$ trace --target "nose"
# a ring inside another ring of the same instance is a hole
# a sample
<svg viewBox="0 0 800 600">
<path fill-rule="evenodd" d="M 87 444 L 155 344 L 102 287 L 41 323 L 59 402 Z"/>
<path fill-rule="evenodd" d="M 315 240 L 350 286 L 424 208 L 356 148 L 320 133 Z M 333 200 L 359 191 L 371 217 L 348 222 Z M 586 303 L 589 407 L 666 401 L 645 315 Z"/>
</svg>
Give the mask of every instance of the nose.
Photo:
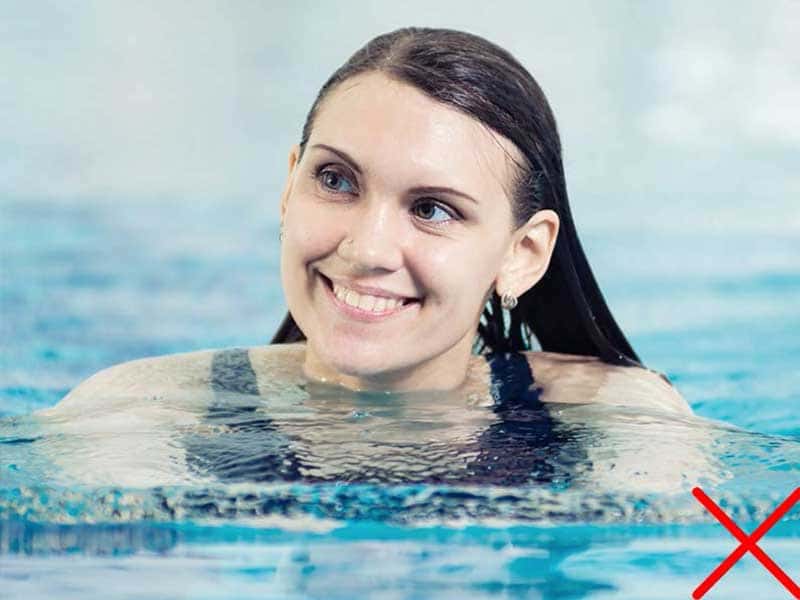
<svg viewBox="0 0 800 600">
<path fill-rule="evenodd" d="M 403 260 L 403 253 L 400 227 L 398 223 L 396 208 L 389 202 L 369 200 L 352 210 L 352 216 L 347 222 L 345 233 L 338 247 L 338 254 L 354 268 L 362 272 L 383 271 L 394 271 L 401 268 Z"/>
</svg>

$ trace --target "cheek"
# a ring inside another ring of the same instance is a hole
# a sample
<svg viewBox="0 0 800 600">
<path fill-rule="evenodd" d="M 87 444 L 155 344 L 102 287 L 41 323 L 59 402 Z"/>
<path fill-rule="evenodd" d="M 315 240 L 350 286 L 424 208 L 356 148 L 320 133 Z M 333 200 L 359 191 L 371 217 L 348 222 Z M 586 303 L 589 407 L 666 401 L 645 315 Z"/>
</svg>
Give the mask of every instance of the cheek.
<svg viewBox="0 0 800 600">
<path fill-rule="evenodd" d="M 465 310 L 471 311 L 477 306 L 482 304 L 484 295 L 496 276 L 499 262 L 491 251 L 479 240 L 472 239 L 445 249 L 440 247 L 426 251 L 422 248 L 417 252 L 420 277 L 434 296 L 443 304 L 463 306 Z"/>
<path fill-rule="evenodd" d="M 311 202 L 305 201 L 301 198 L 295 198 L 290 204 L 291 210 L 287 211 L 284 229 L 284 236 L 283 253 L 287 260 L 295 262 L 300 261 L 306 263 L 322 257 L 334 251 L 342 235 L 336 225 L 338 221 L 329 215 Z"/>
<path fill-rule="evenodd" d="M 312 285 L 311 274 L 309 270 L 311 265 L 336 251 L 337 235 L 335 228 L 330 226 L 330 221 L 323 218 L 319 211 L 307 210 L 307 204 L 295 197 L 290 200 L 284 223 L 284 236 L 280 250 L 280 264 L 282 287 L 290 310 L 296 319 L 303 319 L 305 313 L 306 299 Z"/>
</svg>

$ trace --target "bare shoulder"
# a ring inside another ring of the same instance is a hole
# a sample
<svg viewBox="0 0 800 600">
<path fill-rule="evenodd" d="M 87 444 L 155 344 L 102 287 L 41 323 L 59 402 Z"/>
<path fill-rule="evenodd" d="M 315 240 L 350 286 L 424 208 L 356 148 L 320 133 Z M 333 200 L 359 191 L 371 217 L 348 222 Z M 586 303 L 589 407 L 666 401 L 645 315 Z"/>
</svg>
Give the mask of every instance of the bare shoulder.
<svg viewBox="0 0 800 600">
<path fill-rule="evenodd" d="M 125 396 L 144 396 L 157 390 L 161 392 L 167 389 L 196 384 L 207 378 L 214 350 L 202 350 L 190 352 L 142 358 L 113 365 L 94 374 L 72 389 L 57 405 L 58 409 L 69 408 L 79 404 L 85 406 L 101 401 L 106 403 L 114 397 Z"/>
<path fill-rule="evenodd" d="M 253 368 L 257 372 L 265 367 L 274 367 L 289 364 L 295 365 L 302 361 L 305 354 L 306 345 L 304 341 L 295 343 L 277 344 L 248 348 L 249 355 Z"/>
<path fill-rule="evenodd" d="M 107 407 L 117 398 L 136 398 L 163 397 L 171 392 L 209 390 L 210 386 L 214 361 L 218 361 L 225 367 L 235 368 L 238 363 L 248 362 L 257 373 L 270 365 L 285 362 L 286 355 L 295 355 L 299 350 L 295 345 L 211 349 L 136 359 L 108 367 L 96 373 L 79 384 L 54 407 L 60 409 L 80 407 L 84 408 L 100 403 Z"/>
<path fill-rule="evenodd" d="M 526 352 L 537 387 L 542 388 L 542 401 L 564 403 L 598 403 L 633 407 L 638 406 L 688 414 L 693 413 L 687 402 L 662 374 L 643 368 L 611 365 L 593 357 L 547 352 Z"/>
</svg>

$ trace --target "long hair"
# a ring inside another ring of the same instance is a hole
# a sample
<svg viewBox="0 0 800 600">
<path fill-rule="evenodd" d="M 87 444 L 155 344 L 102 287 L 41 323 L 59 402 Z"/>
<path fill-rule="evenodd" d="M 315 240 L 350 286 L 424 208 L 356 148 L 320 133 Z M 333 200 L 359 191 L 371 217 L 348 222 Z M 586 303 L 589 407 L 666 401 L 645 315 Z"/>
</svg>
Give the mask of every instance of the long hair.
<svg viewBox="0 0 800 600">
<path fill-rule="evenodd" d="M 306 118 L 300 143 L 301 158 L 311 133 L 318 110 L 325 97 L 342 82 L 361 73 L 376 71 L 415 87 L 433 99 L 472 117 L 513 142 L 524 157 L 521 165 L 517 160 L 512 199 L 512 211 L 515 228 L 522 225 L 539 209 L 553 209 L 560 217 L 560 227 L 550 265 L 542 279 L 519 298 L 517 306 L 506 315 L 495 291 L 484 308 L 476 334 L 473 352 L 514 352 L 532 349 L 533 335 L 544 351 L 596 356 L 611 364 L 640 365 L 639 359 L 615 321 L 603 297 L 581 246 L 569 208 L 561 154 L 561 146 L 555 119 L 542 90 L 528 71 L 506 50 L 476 35 L 448 29 L 408 27 L 378 36 L 361 48 L 323 84 Z M 287 343 L 306 339 L 288 312 L 271 343 Z"/>
</svg>

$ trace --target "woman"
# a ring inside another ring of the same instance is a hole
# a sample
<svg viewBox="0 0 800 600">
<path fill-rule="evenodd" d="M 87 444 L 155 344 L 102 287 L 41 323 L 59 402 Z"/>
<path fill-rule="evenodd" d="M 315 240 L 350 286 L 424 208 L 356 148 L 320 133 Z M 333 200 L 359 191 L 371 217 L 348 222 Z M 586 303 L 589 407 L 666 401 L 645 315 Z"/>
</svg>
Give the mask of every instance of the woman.
<svg viewBox="0 0 800 600">
<path fill-rule="evenodd" d="M 377 37 L 353 55 L 323 86 L 306 119 L 299 144 L 290 149 L 287 180 L 280 200 L 282 281 L 289 311 L 269 346 L 245 350 L 207 351 L 134 361 L 97 374 L 68 395 L 54 411 L 58 413 L 100 402 L 107 409 L 111 398 L 145 397 L 171 401 L 152 403 L 147 414 L 160 425 L 184 417 L 181 392 L 205 390 L 210 408 L 205 423 L 252 436 L 248 444 L 265 439 L 264 431 L 281 431 L 296 441 L 269 445 L 262 453 L 272 476 L 282 468 L 282 477 L 355 478 L 336 468 L 331 448 L 348 448 L 340 460 L 363 465 L 377 446 L 374 439 L 363 452 L 352 446 L 353 430 L 339 425 L 358 403 L 341 392 L 393 392 L 398 406 L 418 392 L 424 392 L 431 422 L 471 423 L 472 434 L 452 427 L 440 435 L 473 440 L 474 457 L 490 447 L 495 461 L 509 437 L 500 415 L 518 410 L 506 402 L 512 396 L 529 400 L 524 410 L 542 403 L 619 405 L 691 415 L 688 405 L 663 376 L 644 368 L 607 308 L 579 242 L 569 209 L 556 124 L 544 95 L 529 73 L 506 51 L 478 36 L 445 29 L 405 28 Z M 278 405 L 232 410 L 231 397 L 280 395 L 296 383 L 307 395 L 280 418 Z M 301 408 L 342 415 L 317 429 L 295 419 Z M 237 429 L 230 419 L 265 411 L 270 416 L 247 421 L 249 429 Z M 294 444 L 306 445 L 305 460 L 279 459 Z M 187 449 L 193 460 L 213 464 L 206 439 L 203 450 Z M 216 453 L 230 467 L 233 449 L 224 443 Z M 477 457 L 467 468 L 473 475 L 486 466 Z M 530 473 L 536 456 L 515 471 Z M 548 445 L 554 438 L 550 424 L 545 430 Z M 543 351 L 532 351 L 534 337 Z M 252 451 L 244 460 L 252 468 Z"/>
<path fill-rule="evenodd" d="M 475 364 L 470 351 L 528 352 L 532 332 L 545 352 L 598 357 L 603 363 L 529 352 L 535 370 L 592 379 L 621 373 L 611 365 L 629 366 L 626 379 L 651 380 L 608 310 L 581 248 L 569 210 L 556 125 L 544 95 L 529 73 L 507 52 L 481 38 L 458 31 L 408 28 L 377 37 L 351 57 L 323 86 L 307 118 L 299 145 L 289 153 L 289 175 L 281 202 L 283 283 L 290 311 L 271 342 L 282 343 L 306 340 L 305 372 L 354 389 L 431 389 L 456 387 Z M 662 391 L 680 405 L 686 405 L 665 386 Z"/>
</svg>

